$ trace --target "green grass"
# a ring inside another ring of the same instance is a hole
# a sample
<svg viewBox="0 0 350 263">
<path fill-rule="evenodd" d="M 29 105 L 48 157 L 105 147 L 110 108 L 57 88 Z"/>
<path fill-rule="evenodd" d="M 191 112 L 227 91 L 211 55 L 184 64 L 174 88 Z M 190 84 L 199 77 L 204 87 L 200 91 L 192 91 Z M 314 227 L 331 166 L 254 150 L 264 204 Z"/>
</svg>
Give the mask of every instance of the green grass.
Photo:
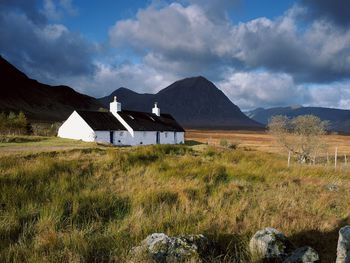
<svg viewBox="0 0 350 263">
<path fill-rule="evenodd" d="M 97 143 L 88 143 L 81 141 L 60 138 L 56 137 L 38 136 L 8 136 L 0 135 L 0 155 L 7 155 L 10 153 L 35 153 L 55 151 L 60 150 L 79 149 L 85 148 L 98 147 Z"/>
<path fill-rule="evenodd" d="M 88 144 L 88 143 L 76 140 L 65 139 L 57 137 L 37 136 L 26 136 L 28 135 L 17 136 L 5 135 L 7 136 L 2 135 L 1 137 L 0 135 L 0 147 L 8 147 L 13 146 L 24 147 L 33 146 L 37 147 L 44 146 L 66 146 L 71 145 L 76 146 L 83 145 L 87 146 L 88 145 L 93 145 L 96 143 L 92 143 Z"/>
<path fill-rule="evenodd" d="M 39 151 L 0 155 L 0 259 L 5 262 L 125 262 L 130 248 L 136 245 L 149 234 L 160 231 L 170 235 L 203 233 L 216 243 L 216 250 L 212 253 L 218 262 L 227 262 L 235 255 L 240 262 L 250 262 L 246 246 L 252 234 L 259 229 L 271 226 L 283 231 L 297 246 L 310 245 L 320 252 L 322 262 L 331 262 L 335 260 L 338 229 L 349 222 L 350 200 L 348 193 L 350 185 L 350 170 L 345 169 L 337 171 L 320 166 L 294 166 L 288 170 L 285 158 L 278 155 L 259 152 L 210 147 L 205 145 L 187 146 L 147 146 L 127 148 L 100 147 L 74 142 L 85 149 L 44 152 Z M 34 142 L 13 143 L 38 148 L 71 143 L 71 141 L 51 138 Z M 0 143 L 4 150 L 8 147 L 13 147 L 12 143 Z M 337 191 L 327 190 L 330 184 L 337 185 Z"/>
</svg>

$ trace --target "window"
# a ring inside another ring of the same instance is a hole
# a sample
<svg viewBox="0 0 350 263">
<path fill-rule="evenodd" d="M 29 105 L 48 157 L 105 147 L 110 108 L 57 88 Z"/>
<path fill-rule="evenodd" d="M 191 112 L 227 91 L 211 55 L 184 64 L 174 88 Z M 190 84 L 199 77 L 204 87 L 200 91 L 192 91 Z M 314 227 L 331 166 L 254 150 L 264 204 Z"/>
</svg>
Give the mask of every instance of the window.
<svg viewBox="0 0 350 263">
<path fill-rule="evenodd" d="M 122 137 L 124 133 L 122 132 L 124 131 L 122 131 L 118 134 Z"/>
<path fill-rule="evenodd" d="M 165 138 L 169 137 L 168 136 L 168 132 L 165 132 Z"/>
<path fill-rule="evenodd" d="M 146 137 L 146 133 L 147 134 L 144 130 L 143 135 L 143 137 Z"/>
</svg>

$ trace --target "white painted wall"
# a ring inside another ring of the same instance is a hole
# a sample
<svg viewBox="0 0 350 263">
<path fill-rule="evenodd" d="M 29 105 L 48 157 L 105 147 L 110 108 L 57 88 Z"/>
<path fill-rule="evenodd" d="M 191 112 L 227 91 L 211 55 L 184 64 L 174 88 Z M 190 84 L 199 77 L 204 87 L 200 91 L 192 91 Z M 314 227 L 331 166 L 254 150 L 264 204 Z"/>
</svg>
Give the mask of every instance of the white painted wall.
<svg viewBox="0 0 350 263">
<path fill-rule="evenodd" d="M 184 132 L 174 132 L 170 131 L 168 132 L 161 132 L 160 135 L 160 140 L 161 144 L 179 144 L 184 143 Z"/>
<path fill-rule="evenodd" d="M 174 141 L 174 132 L 160 132 L 160 143 L 163 144 L 172 144 L 176 143 Z"/>
<path fill-rule="evenodd" d="M 114 131 L 113 134 L 113 144 L 116 145 L 130 145 L 129 142 L 131 138 L 132 138 L 130 133 L 128 131 L 124 130 L 125 131 Z"/>
<path fill-rule="evenodd" d="M 95 131 L 96 137 L 95 141 L 101 143 L 110 143 L 110 131 Z"/>
<path fill-rule="evenodd" d="M 95 133 L 87 123 L 80 116 L 76 111 L 74 111 L 58 130 L 58 137 L 71 139 L 82 140 L 87 142 L 91 142 L 95 141 L 96 134 Z"/>
<path fill-rule="evenodd" d="M 175 144 L 184 144 L 185 142 L 185 132 L 176 132 L 175 138 L 176 140 L 175 139 Z"/>
<path fill-rule="evenodd" d="M 156 144 L 156 136 L 157 132 L 155 131 L 134 131 L 134 136 L 133 136 L 127 131 L 115 131 L 114 134 L 114 143 L 112 144 L 119 145 L 147 145 Z M 182 132 L 177 132 L 176 138 L 176 142 L 175 139 L 174 132 L 160 132 L 160 143 L 163 144 L 171 144 L 184 143 L 184 133 Z M 109 132 L 108 134 L 108 142 L 109 140 Z"/>
<path fill-rule="evenodd" d="M 156 142 L 156 132 L 152 131 L 134 131 L 134 135 L 133 138 L 129 132 L 127 136 L 125 139 L 126 145 L 146 145 L 155 144 Z"/>
</svg>

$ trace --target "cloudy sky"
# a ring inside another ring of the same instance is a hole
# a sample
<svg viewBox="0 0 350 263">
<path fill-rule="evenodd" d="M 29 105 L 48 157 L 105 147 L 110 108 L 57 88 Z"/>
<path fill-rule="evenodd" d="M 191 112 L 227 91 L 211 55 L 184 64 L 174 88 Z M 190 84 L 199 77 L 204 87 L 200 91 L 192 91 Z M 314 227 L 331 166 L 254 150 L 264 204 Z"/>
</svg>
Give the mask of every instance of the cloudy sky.
<svg viewBox="0 0 350 263">
<path fill-rule="evenodd" d="M 343 108 L 350 109 L 350 5 L 347 0 L 182 0 L 175 1 L 163 0 L 144 1 L 83 0 L 0 0 L 0 54 L 31 77 L 50 84 L 66 84 L 81 92 L 97 97 L 105 96 L 122 86 L 138 92 L 156 92 L 175 81 L 186 77 L 202 75 L 215 83 L 236 104 L 245 110 L 260 107 L 282 106 L 296 104 Z"/>
</svg>

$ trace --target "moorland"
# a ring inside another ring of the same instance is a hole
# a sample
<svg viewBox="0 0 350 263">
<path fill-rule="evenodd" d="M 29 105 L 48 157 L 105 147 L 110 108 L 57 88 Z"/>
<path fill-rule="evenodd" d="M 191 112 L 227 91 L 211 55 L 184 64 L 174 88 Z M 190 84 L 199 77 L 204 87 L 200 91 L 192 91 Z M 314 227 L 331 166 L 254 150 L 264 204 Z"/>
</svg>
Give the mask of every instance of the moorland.
<svg viewBox="0 0 350 263">
<path fill-rule="evenodd" d="M 191 131 L 187 135 L 187 145 L 161 145 L 119 148 L 52 137 L 24 136 L 8 137 L 0 143 L 0 257 L 4 262 L 127 262 L 129 250 L 151 233 L 160 232 L 173 235 L 201 233 L 211 238 L 217 248 L 211 256 L 211 262 L 231 262 L 235 258 L 237 262 L 251 262 L 247 246 L 250 238 L 257 230 L 270 226 L 284 232 L 296 246 L 310 245 L 319 252 L 322 262 L 334 262 L 339 228 L 349 223 L 350 197 L 348 193 L 350 186 L 350 169 L 345 164 L 337 168 L 321 163 L 314 165 L 301 165 L 294 163 L 288 169 L 284 153 L 277 151 L 269 151 L 261 147 L 255 147 L 244 140 L 244 136 L 217 132 L 210 136 L 203 132 L 201 141 L 197 132 Z M 350 144 L 347 136 L 332 135 L 327 138 L 336 144 L 345 145 Z M 247 134 L 247 138 L 265 138 L 264 143 L 270 145 L 265 134 Z M 217 138 L 217 143 L 207 145 L 208 139 Z M 220 143 L 219 138 L 230 142 Z"/>
</svg>

